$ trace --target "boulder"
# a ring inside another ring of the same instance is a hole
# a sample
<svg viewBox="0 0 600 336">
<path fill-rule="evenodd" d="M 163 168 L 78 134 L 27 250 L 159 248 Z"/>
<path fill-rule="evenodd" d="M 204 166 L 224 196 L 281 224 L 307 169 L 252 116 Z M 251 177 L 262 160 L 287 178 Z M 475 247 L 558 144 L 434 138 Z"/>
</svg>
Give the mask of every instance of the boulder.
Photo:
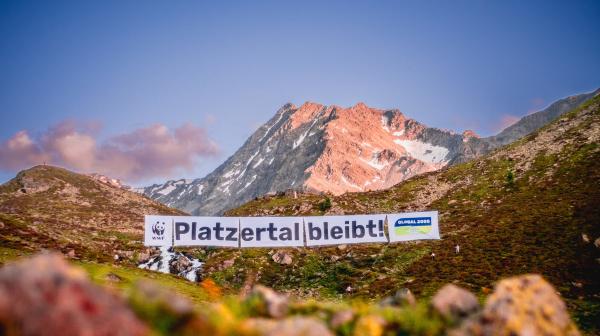
<svg viewBox="0 0 600 336">
<path fill-rule="evenodd" d="M 123 279 L 119 276 L 118 275 L 111 272 L 106 275 L 105 278 L 108 282 L 118 283 L 123 281 Z"/>
<path fill-rule="evenodd" d="M 147 252 L 147 251 L 143 251 L 139 253 L 137 257 L 138 263 L 146 263 L 150 258 L 150 253 Z"/>
<path fill-rule="evenodd" d="M 272 255 L 272 260 L 277 263 L 280 264 L 286 265 L 290 265 L 292 262 L 293 261 L 291 255 L 282 251 L 278 251 Z"/>
<path fill-rule="evenodd" d="M 255 285 L 246 301 L 252 304 L 253 308 L 259 315 L 277 318 L 284 317 L 288 310 L 288 297 L 279 294 L 270 288 L 260 285 Z"/>
<path fill-rule="evenodd" d="M 269 336 L 333 336 L 334 334 L 320 321 L 318 319 L 306 317 L 292 317 L 281 320 L 273 320 L 261 318 L 252 318 L 243 322 L 240 328 L 242 334 L 252 335 Z"/>
<path fill-rule="evenodd" d="M 3 267 L 0 271 L 0 330 L 7 334 L 32 335 L 111 335 L 117 331 L 121 335 L 145 335 L 149 333 L 148 329 L 125 304 L 123 300 L 90 282 L 84 272 L 67 264 L 59 254 L 43 254 Z"/>
<path fill-rule="evenodd" d="M 140 280 L 135 284 L 133 293 L 131 295 L 131 300 L 134 301 L 138 300 L 141 301 L 146 305 L 153 305 L 160 306 L 160 310 L 164 311 L 171 315 L 178 316 L 188 316 L 194 313 L 193 304 L 185 298 L 149 280 Z"/>
<path fill-rule="evenodd" d="M 412 306 L 416 304 L 416 300 L 414 296 L 411 291 L 407 288 L 402 288 L 396 292 L 393 296 L 389 296 L 385 298 L 381 301 L 380 305 L 385 306 L 399 306 L 408 305 Z"/>
<path fill-rule="evenodd" d="M 464 289 L 453 284 L 447 284 L 435 294 L 432 299 L 431 304 L 434 310 L 447 319 L 456 319 L 465 317 L 477 311 L 480 307 L 479 303 L 475 295 Z"/>
<path fill-rule="evenodd" d="M 342 310 L 337 312 L 333 315 L 331 319 L 330 324 L 332 328 L 336 329 L 344 325 L 351 323 L 355 316 L 354 312 L 352 310 L 346 309 L 347 310 Z"/>
<path fill-rule="evenodd" d="M 192 264 L 192 263 L 189 258 L 183 255 L 180 255 L 173 259 L 170 263 L 170 272 L 174 274 L 179 274 L 186 271 Z"/>
<path fill-rule="evenodd" d="M 582 232 L 581 236 L 583 243 L 587 244 L 590 243 L 590 239 L 588 235 L 583 233 Z"/>
<path fill-rule="evenodd" d="M 475 320 L 465 323 L 460 334 L 479 335 L 579 335 L 577 328 L 570 318 L 565 304 L 560 298 L 555 289 L 539 275 L 524 275 L 503 280 L 498 283 L 493 294 L 488 299 L 480 317 Z"/>
<path fill-rule="evenodd" d="M 222 266 L 221 264 L 221 269 L 226 269 L 232 267 L 235 263 L 235 258 L 233 258 L 223 261 Z"/>
</svg>

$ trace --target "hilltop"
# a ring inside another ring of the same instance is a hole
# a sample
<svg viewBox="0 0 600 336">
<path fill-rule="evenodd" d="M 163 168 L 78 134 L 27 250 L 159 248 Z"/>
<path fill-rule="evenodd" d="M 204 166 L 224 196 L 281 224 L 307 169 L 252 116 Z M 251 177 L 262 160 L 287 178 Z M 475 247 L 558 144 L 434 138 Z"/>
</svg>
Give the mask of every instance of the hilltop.
<svg viewBox="0 0 600 336">
<path fill-rule="evenodd" d="M 36 251 L 42 249 L 54 249 L 78 258 L 84 258 L 88 260 L 111 260 L 117 255 L 134 260 L 134 255 L 142 251 L 143 215 L 148 214 L 180 215 L 185 213 L 167 207 L 142 195 L 116 187 L 90 176 L 74 173 L 62 168 L 44 165 L 30 168 L 19 173 L 15 178 L 0 186 L 0 239 L 4 247 L 11 247 L 27 251 Z"/>
</svg>

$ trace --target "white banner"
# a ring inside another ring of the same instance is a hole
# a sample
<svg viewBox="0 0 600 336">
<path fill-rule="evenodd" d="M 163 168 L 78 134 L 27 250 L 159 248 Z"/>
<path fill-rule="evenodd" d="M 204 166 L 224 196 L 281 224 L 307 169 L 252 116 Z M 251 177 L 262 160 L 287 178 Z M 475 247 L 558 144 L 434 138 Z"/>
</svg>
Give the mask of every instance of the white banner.
<svg viewBox="0 0 600 336">
<path fill-rule="evenodd" d="M 440 239 L 437 211 L 395 214 L 352 215 L 336 216 L 284 217 L 207 217 L 185 216 L 145 216 L 145 246 L 208 246 L 231 247 L 290 247 L 313 246 L 365 243 L 381 243 L 390 242 L 429 239 Z"/>
<path fill-rule="evenodd" d="M 388 242 L 384 229 L 385 214 L 376 214 L 374 215 L 360 215 L 338 216 L 322 216 L 304 217 L 306 232 L 306 246 L 333 245 L 359 243 Z"/>
<path fill-rule="evenodd" d="M 244 217 L 240 219 L 240 227 L 241 247 L 289 247 L 304 246 L 304 229 L 302 217 Z"/>
<path fill-rule="evenodd" d="M 430 211 L 428 212 L 420 212 L 396 214 L 392 214 L 388 215 L 388 229 L 390 242 L 430 239 L 440 239 L 438 220 L 438 211 Z"/>
<path fill-rule="evenodd" d="M 144 242 L 145 246 L 172 246 L 172 232 L 173 216 L 157 216 L 149 215 L 145 217 L 145 222 L 144 229 L 145 227 Z"/>
<path fill-rule="evenodd" d="M 173 232 L 174 240 L 174 246 L 207 246 L 230 247 L 239 247 L 239 218 L 235 217 L 203 217 L 181 216 L 177 216 L 172 218 L 174 219 L 174 228 Z"/>
</svg>

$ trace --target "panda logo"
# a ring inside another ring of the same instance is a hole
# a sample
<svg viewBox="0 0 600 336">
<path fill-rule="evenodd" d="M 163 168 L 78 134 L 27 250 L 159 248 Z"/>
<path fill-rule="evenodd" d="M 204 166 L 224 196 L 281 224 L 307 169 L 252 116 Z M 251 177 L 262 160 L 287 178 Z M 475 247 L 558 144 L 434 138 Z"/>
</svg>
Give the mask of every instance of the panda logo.
<svg viewBox="0 0 600 336">
<path fill-rule="evenodd" d="M 163 236 L 165 229 L 165 224 L 163 221 L 162 223 L 157 221 L 152 227 L 152 231 L 155 235 L 159 236 Z"/>
</svg>

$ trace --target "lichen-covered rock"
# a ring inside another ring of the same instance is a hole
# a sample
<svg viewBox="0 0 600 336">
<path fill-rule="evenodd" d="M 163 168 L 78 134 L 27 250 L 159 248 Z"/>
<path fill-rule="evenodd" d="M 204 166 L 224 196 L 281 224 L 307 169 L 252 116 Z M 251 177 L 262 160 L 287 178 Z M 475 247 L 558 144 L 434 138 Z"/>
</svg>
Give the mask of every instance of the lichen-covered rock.
<svg viewBox="0 0 600 336">
<path fill-rule="evenodd" d="M 416 300 L 412 292 L 407 288 L 403 288 L 399 290 L 392 296 L 387 297 L 382 300 L 380 304 L 382 306 L 401 306 L 406 305 L 413 306 L 416 304 Z"/>
<path fill-rule="evenodd" d="M 481 315 L 475 322 L 470 321 L 460 334 L 479 335 L 579 335 L 578 330 L 570 318 L 565 304 L 557 294 L 555 289 L 539 275 L 524 275 L 503 280 L 497 285 L 494 292 L 488 299 Z"/>
<path fill-rule="evenodd" d="M 271 289 L 261 285 L 255 285 L 247 299 L 246 302 L 251 308 L 253 312 L 259 315 L 276 318 L 281 318 L 288 312 L 288 297 L 279 294 Z"/>
<path fill-rule="evenodd" d="M 290 265 L 292 262 L 293 261 L 291 255 L 282 251 L 277 251 L 277 252 L 273 254 L 272 259 L 275 262 L 279 264 L 288 265 Z"/>
<path fill-rule="evenodd" d="M 179 255 L 175 259 L 171 261 L 170 265 L 170 269 L 171 273 L 175 274 L 179 274 L 184 272 L 188 270 L 188 269 L 192 264 L 192 263 L 189 258 L 183 255 Z"/>
<path fill-rule="evenodd" d="M 0 331 L 5 334 L 24 335 L 143 335 L 148 334 L 148 329 L 125 304 L 121 299 L 92 284 L 81 270 L 70 266 L 57 254 L 43 254 L 3 267 L 0 271 Z"/>
<path fill-rule="evenodd" d="M 347 310 L 342 310 L 335 313 L 333 315 L 331 319 L 330 324 L 332 328 L 336 329 L 348 324 L 353 321 L 355 315 L 353 311 L 349 309 L 345 309 Z"/>
<path fill-rule="evenodd" d="M 247 335 L 270 336 L 333 336 L 333 333 L 320 321 L 314 318 L 304 317 L 292 317 L 281 320 L 272 320 L 261 318 L 252 318 L 243 322 L 239 333 Z"/>
<path fill-rule="evenodd" d="M 480 308 L 479 303 L 474 294 L 464 289 L 452 284 L 447 284 L 438 291 L 433 298 L 431 304 L 434 309 L 444 317 L 448 319 L 456 319 L 465 317 L 475 312 Z"/>
</svg>

